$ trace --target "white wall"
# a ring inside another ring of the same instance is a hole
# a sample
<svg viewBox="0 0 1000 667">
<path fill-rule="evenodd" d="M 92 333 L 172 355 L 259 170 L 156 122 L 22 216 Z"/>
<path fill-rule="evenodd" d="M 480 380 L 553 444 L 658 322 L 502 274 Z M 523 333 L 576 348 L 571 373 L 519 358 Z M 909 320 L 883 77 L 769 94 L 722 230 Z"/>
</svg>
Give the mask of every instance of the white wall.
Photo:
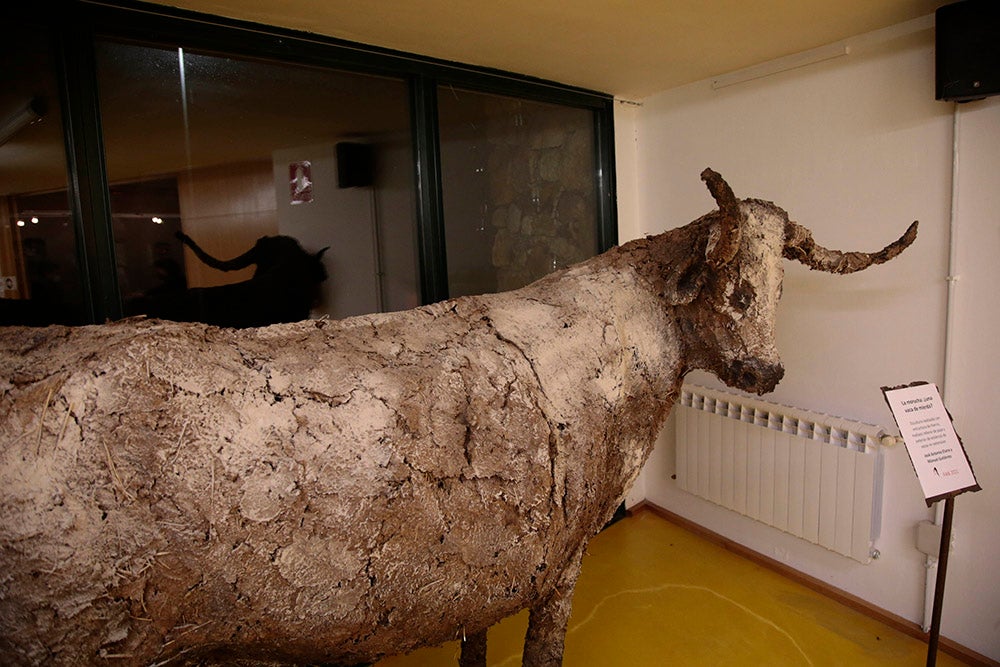
<svg viewBox="0 0 1000 667">
<path fill-rule="evenodd" d="M 1000 279 L 1000 96 L 989 100 L 960 106 L 957 126 L 956 277 L 954 308 L 955 325 L 950 348 L 950 385 L 946 389 L 946 399 L 984 492 L 957 497 L 954 522 L 956 545 L 949 564 L 943 633 L 1000 661 L 1000 540 L 997 523 L 1000 512 L 1000 443 L 996 428 L 1000 348 L 996 339 L 1000 329 L 1000 298 L 996 295 Z"/>
<path fill-rule="evenodd" d="M 313 312 L 339 318 L 385 310 L 399 310 L 419 305 L 411 148 L 408 135 L 365 138 L 374 146 L 376 167 L 375 184 L 364 187 L 339 188 L 335 141 L 273 151 L 273 179 L 276 196 L 279 233 L 294 237 L 311 253 L 329 245 L 322 258 L 330 277 L 322 285 L 320 302 Z M 304 160 L 312 162 L 313 200 L 307 203 L 292 204 L 289 189 L 289 165 Z"/>
<path fill-rule="evenodd" d="M 372 187 L 339 189 L 337 177 L 336 143 L 330 142 L 273 151 L 274 182 L 278 209 L 279 233 L 293 237 L 310 253 L 329 246 L 322 258 L 329 277 L 321 286 L 320 302 L 314 311 L 337 318 L 378 311 L 377 298 L 376 265 L 373 226 Z M 289 188 L 289 164 L 308 160 L 311 164 L 312 201 L 292 205 Z"/>
<path fill-rule="evenodd" d="M 378 148 L 376 164 L 375 214 L 379 223 L 379 240 L 381 252 L 380 268 L 382 272 L 382 307 L 384 311 L 404 310 L 421 305 L 421 298 L 418 271 L 418 250 L 412 143 L 409 132 L 377 137 Z"/>
<path fill-rule="evenodd" d="M 642 236 L 639 226 L 638 197 L 640 182 L 637 170 L 637 121 L 640 108 L 635 102 L 619 101 L 615 103 L 614 116 L 615 138 L 615 155 L 617 198 L 618 231 L 619 241 L 624 242 Z M 625 501 L 626 507 L 633 507 L 646 499 L 645 472 L 644 470 L 626 494 Z"/>
<path fill-rule="evenodd" d="M 771 398 L 778 402 L 893 427 L 879 387 L 917 380 L 944 383 L 954 104 L 934 101 L 934 31 L 925 20 L 849 40 L 850 55 L 715 91 L 707 80 L 652 96 L 634 111 L 620 105 L 616 116 L 621 197 L 621 240 L 682 225 L 715 207 L 698 174 L 708 165 L 723 174 L 738 196 L 771 199 L 812 230 L 818 243 L 845 250 L 876 250 L 900 235 L 912 220 L 920 219 L 920 235 L 912 248 L 891 263 L 849 276 L 822 275 L 788 262 L 776 336 L 787 374 Z M 949 570 L 943 635 L 1000 660 L 1000 597 L 995 569 L 1000 563 L 1000 535 L 995 527 L 1000 449 L 990 431 L 998 356 L 992 340 L 1000 329 L 1000 301 L 993 293 L 1000 282 L 1000 226 L 997 221 L 1000 162 L 1000 107 L 995 100 L 968 104 L 960 109 L 958 207 L 960 274 L 949 388 L 942 387 L 984 491 L 961 496 L 956 503 L 956 544 Z M 881 559 L 862 565 L 678 491 L 673 481 L 673 441 L 667 428 L 637 487 L 653 502 L 909 620 L 923 622 L 925 568 L 923 555 L 915 549 L 915 525 L 930 516 L 903 448 L 887 451 Z M 715 379 L 701 373 L 690 380 L 721 387 Z"/>
</svg>

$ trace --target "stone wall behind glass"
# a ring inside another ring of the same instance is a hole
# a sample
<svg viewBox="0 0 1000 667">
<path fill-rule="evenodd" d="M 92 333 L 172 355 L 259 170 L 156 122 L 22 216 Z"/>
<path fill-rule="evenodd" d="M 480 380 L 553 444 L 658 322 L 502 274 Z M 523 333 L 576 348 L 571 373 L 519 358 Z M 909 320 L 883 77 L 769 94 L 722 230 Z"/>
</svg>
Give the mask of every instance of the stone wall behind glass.
<svg viewBox="0 0 1000 667">
<path fill-rule="evenodd" d="M 498 291 L 513 289 L 529 283 L 552 271 L 588 258 L 597 252 L 597 206 L 595 191 L 595 160 L 592 116 L 587 110 L 537 104 L 506 98 L 495 98 L 495 111 L 487 120 L 484 170 L 487 180 L 486 211 L 492 227 L 496 230 L 492 248 L 492 264 L 496 271 Z"/>
</svg>

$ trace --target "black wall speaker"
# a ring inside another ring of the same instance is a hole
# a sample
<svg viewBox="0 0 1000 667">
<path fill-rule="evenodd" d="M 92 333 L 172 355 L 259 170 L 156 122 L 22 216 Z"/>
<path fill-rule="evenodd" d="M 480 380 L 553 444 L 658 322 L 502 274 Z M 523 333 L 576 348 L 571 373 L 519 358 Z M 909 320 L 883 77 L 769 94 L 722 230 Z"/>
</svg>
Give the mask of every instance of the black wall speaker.
<svg viewBox="0 0 1000 667">
<path fill-rule="evenodd" d="M 958 2 L 940 7 L 936 11 L 936 99 L 963 102 L 981 99 L 991 95 L 1000 94 L 1000 0 L 963 0 Z"/>
<path fill-rule="evenodd" d="M 350 142 L 338 142 L 336 146 L 338 188 L 367 187 L 374 184 L 375 168 L 375 153 L 373 144 Z"/>
</svg>

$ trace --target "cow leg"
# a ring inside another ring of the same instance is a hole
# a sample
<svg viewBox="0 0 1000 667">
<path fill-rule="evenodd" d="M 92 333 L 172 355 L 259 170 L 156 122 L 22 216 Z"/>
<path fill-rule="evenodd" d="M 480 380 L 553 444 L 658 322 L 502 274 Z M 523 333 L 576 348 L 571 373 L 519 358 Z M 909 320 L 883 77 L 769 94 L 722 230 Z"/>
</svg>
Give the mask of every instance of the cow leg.
<svg viewBox="0 0 1000 667">
<path fill-rule="evenodd" d="M 579 575 L 584 549 L 582 546 L 578 553 L 571 558 L 570 562 L 562 573 L 556 586 L 547 596 L 531 608 L 529 614 L 529 622 L 524 647 L 522 663 L 523 667 L 559 667 L 562 663 L 566 632 L 572 605 L 572 599 L 576 582 Z"/>
<path fill-rule="evenodd" d="M 461 653 L 459 663 L 459 667 L 486 667 L 487 641 L 487 627 L 480 631 L 464 638 L 461 647 Z"/>
</svg>

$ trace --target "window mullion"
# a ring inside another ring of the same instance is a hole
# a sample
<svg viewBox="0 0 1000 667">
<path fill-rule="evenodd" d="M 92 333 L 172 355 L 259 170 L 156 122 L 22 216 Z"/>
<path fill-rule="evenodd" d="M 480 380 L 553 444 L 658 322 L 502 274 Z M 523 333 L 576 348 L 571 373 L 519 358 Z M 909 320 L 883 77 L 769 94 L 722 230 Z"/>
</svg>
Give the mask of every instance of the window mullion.
<svg viewBox="0 0 1000 667">
<path fill-rule="evenodd" d="M 122 300 L 119 292 L 106 169 L 104 159 L 92 32 L 80 15 L 68 19 L 63 27 L 57 55 L 64 119 L 71 208 L 76 229 L 79 261 L 84 280 L 85 305 L 92 321 L 98 323 L 122 318 Z"/>
<path fill-rule="evenodd" d="M 417 76 L 411 79 L 411 110 L 413 117 L 413 136 L 416 174 L 418 243 L 422 303 L 427 304 L 447 299 L 449 295 L 443 208 L 439 127 L 438 122 L 436 82 L 431 77 Z"/>
<path fill-rule="evenodd" d="M 594 110 L 594 119 L 596 162 L 598 170 L 596 177 L 596 187 L 598 199 L 598 229 L 599 252 L 603 252 L 618 244 L 618 231 L 613 119 L 614 115 L 613 102 L 609 101 L 604 110 Z"/>
</svg>

